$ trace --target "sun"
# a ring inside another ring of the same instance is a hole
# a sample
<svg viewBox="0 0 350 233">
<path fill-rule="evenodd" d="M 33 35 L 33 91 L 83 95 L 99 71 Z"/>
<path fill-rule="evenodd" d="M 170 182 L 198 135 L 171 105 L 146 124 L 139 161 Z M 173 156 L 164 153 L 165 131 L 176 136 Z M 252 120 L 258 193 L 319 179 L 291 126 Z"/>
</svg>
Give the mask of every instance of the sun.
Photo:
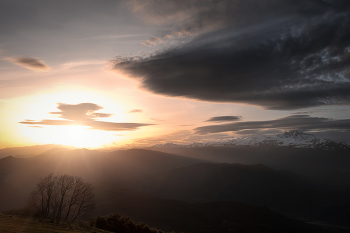
<svg viewBox="0 0 350 233">
<path fill-rule="evenodd" d="M 39 128 L 35 127 L 25 127 L 21 133 L 23 136 L 30 137 L 33 143 L 46 144 L 56 144 L 61 145 L 72 146 L 80 148 L 99 148 L 117 141 L 122 140 L 122 136 L 117 138 L 116 139 L 115 132 L 111 131 L 107 131 L 95 130 L 87 126 L 77 125 L 71 125 L 67 126 L 43 126 Z"/>
<path fill-rule="evenodd" d="M 52 140 L 57 144 L 67 145 L 72 146 L 78 147 L 93 148 L 97 148 L 107 144 L 111 142 L 111 141 L 116 138 L 112 136 L 113 132 L 94 130 L 87 126 L 77 125 L 73 125 L 69 126 L 63 126 L 55 127 L 55 133 L 52 137 Z"/>
<path fill-rule="evenodd" d="M 87 127 L 76 125 L 72 126 L 68 126 L 65 133 L 66 134 L 67 142 L 64 144 L 69 144 L 73 146 L 80 147 L 84 147 L 88 146 L 92 144 L 92 139 L 89 135 L 88 129 L 85 128 Z"/>
<path fill-rule="evenodd" d="M 49 113 L 58 111 L 55 107 L 60 103 L 78 104 L 81 103 L 95 103 L 104 107 L 104 111 L 114 114 L 107 119 L 111 122 L 125 122 L 129 121 L 127 112 L 130 107 L 128 101 L 122 101 L 121 98 L 112 99 L 100 93 L 94 91 L 84 90 L 76 91 L 68 90 L 51 93 L 46 93 L 24 98 L 19 98 L 15 103 L 20 103 L 21 109 L 21 113 L 9 114 L 8 118 L 13 120 L 16 124 L 18 134 L 16 136 L 20 136 L 24 138 L 28 144 L 56 144 L 79 147 L 90 148 L 98 148 L 126 140 L 124 136 L 115 136 L 116 131 L 97 130 L 85 125 L 29 125 L 17 124 L 25 119 L 39 121 L 43 119 L 54 120 L 65 120 Z"/>
</svg>

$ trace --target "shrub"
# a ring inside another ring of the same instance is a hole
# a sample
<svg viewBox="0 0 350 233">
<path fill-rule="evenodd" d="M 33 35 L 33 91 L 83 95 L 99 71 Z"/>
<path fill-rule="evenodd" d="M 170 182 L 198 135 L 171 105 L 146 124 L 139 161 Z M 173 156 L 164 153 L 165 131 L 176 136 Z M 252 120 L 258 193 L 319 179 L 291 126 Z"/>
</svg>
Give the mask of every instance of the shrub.
<svg viewBox="0 0 350 233">
<path fill-rule="evenodd" d="M 116 213 L 106 216 L 99 216 L 90 220 L 90 226 L 109 231 L 113 232 L 134 233 L 166 233 L 162 231 L 154 228 L 152 228 L 147 225 L 143 223 L 140 223 L 136 224 L 130 220 L 130 218 L 126 216 L 122 215 L 118 213 Z"/>
</svg>

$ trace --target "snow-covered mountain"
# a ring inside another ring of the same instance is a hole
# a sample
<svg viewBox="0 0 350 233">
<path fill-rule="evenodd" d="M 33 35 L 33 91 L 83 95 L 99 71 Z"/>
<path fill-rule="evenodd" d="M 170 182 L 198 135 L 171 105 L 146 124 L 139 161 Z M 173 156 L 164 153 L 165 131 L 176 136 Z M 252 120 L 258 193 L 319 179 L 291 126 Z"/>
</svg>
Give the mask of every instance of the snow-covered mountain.
<svg viewBox="0 0 350 233">
<path fill-rule="evenodd" d="M 328 139 L 319 139 L 314 135 L 301 132 L 294 130 L 289 132 L 285 132 L 272 137 L 245 137 L 229 140 L 219 142 L 195 143 L 185 145 L 173 144 L 175 143 L 157 144 L 152 147 L 161 148 L 185 148 L 208 147 L 240 147 L 251 146 L 255 147 L 262 146 L 286 146 L 304 148 L 316 148 L 328 150 L 341 149 L 350 149 L 350 145 L 332 140 Z"/>
</svg>

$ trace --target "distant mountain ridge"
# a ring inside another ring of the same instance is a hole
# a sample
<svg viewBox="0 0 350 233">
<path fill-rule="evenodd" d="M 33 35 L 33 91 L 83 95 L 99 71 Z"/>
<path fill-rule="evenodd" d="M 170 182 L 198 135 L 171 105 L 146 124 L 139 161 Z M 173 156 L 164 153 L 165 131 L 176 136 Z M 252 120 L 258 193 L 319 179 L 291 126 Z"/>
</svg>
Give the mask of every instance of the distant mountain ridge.
<svg viewBox="0 0 350 233">
<path fill-rule="evenodd" d="M 57 148 L 76 149 L 76 147 L 63 145 L 55 144 L 48 144 L 44 145 L 38 145 L 30 146 L 18 147 L 14 147 L 4 148 L 0 149 L 0 159 L 4 158 L 8 156 L 12 156 L 16 158 L 27 158 L 34 157 L 37 155 L 45 152 L 52 149 Z"/>
<path fill-rule="evenodd" d="M 314 148 L 327 150 L 346 149 L 350 149 L 350 145 L 342 142 L 338 142 L 334 140 L 328 139 L 319 139 L 314 135 L 305 133 L 295 130 L 287 132 L 270 137 L 243 137 L 235 139 L 220 142 L 194 143 L 185 145 L 181 145 L 172 143 L 161 144 L 157 144 L 152 147 L 157 148 L 185 148 L 208 147 L 244 147 L 249 146 L 253 147 L 266 146 L 285 146 L 303 148 Z"/>
</svg>

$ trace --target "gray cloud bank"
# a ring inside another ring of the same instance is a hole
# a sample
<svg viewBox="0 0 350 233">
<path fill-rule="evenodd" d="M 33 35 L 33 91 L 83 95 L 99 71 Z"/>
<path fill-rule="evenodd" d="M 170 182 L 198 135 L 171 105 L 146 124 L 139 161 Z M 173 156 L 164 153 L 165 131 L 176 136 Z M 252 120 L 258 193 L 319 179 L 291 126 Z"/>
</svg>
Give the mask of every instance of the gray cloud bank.
<svg viewBox="0 0 350 233">
<path fill-rule="evenodd" d="M 20 57 L 16 58 L 6 58 L 6 60 L 10 61 L 10 62 L 23 67 L 36 71 L 47 71 L 51 69 L 51 68 L 44 63 L 44 62 L 39 59 L 31 57 Z"/>
<path fill-rule="evenodd" d="M 195 1 L 175 0 L 155 4 L 156 1 L 149 1 L 137 10 L 153 21 L 167 21 L 174 31 L 185 30 L 199 33 L 194 39 L 187 43 L 161 51 L 148 57 L 117 57 L 114 61 L 114 69 L 122 70 L 134 78 L 139 79 L 143 87 L 152 92 L 169 96 L 181 97 L 214 102 L 231 102 L 257 105 L 269 109 L 295 109 L 313 106 L 330 105 L 350 105 L 350 29 L 350 0 L 298 0 L 294 1 L 284 0 L 239 0 L 233 1 L 219 0 Z M 136 5 L 140 1 L 134 1 Z"/>
<path fill-rule="evenodd" d="M 216 117 L 212 117 L 209 119 L 205 121 L 208 122 L 218 122 L 233 121 L 238 121 L 242 119 L 242 117 L 240 116 L 218 116 Z"/>
<path fill-rule="evenodd" d="M 226 124 L 215 125 L 211 125 L 195 128 L 194 131 L 199 134 L 217 133 L 228 132 L 253 132 L 253 130 L 275 129 L 282 130 L 294 130 L 294 129 L 302 131 L 332 131 L 335 133 L 350 133 L 350 119 L 334 120 L 329 118 L 317 117 L 312 117 L 308 115 L 293 115 L 273 120 L 265 121 L 256 121 L 238 122 Z"/>
<path fill-rule="evenodd" d="M 99 118 L 103 118 L 111 116 L 112 114 L 102 113 L 98 113 L 94 112 L 104 108 L 94 103 L 82 103 L 74 105 L 68 104 L 59 103 L 57 108 L 62 111 L 58 112 L 50 112 L 50 114 L 56 114 L 60 115 L 59 117 L 66 120 L 49 120 L 45 119 L 40 121 L 26 120 L 18 123 L 29 125 L 59 125 L 63 126 L 72 125 L 79 125 L 88 126 L 93 129 L 111 131 L 120 131 L 135 130 L 143 126 L 153 125 L 154 124 L 138 123 L 116 123 L 114 122 L 98 121 L 94 119 Z"/>
</svg>

